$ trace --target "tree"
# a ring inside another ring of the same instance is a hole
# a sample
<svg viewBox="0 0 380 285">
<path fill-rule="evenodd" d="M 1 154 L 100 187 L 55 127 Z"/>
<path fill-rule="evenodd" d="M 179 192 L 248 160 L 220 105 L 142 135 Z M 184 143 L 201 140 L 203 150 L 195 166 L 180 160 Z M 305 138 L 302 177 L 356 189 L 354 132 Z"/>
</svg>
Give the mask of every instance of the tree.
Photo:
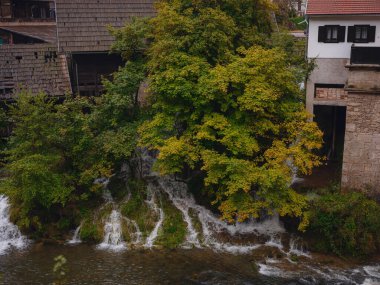
<svg viewBox="0 0 380 285">
<path fill-rule="evenodd" d="M 278 48 L 267 48 L 271 45 L 263 37 L 263 33 L 270 31 L 269 17 L 271 5 L 266 1 L 251 1 L 249 6 L 247 1 L 163 1 L 158 7 L 158 16 L 150 21 L 152 44 L 147 50 L 150 88 L 155 116 L 140 127 L 141 145 L 160 150 L 157 165 L 162 174 L 173 174 L 190 177 L 195 173 L 202 173 L 204 187 L 227 221 L 243 220 L 266 213 L 278 212 L 282 215 L 302 216 L 307 203 L 305 198 L 290 188 L 293 167 L 297 167 L 300 173 L 309 173 L 313 167 L 319 164 L 319 159 L 312 151 L 321 147 L 321 133 L 304 110 L 297 79 L 284 51 Z M 241 15 L 235 11 L 245 11 Z"/>
<path fill-rule="evenodd" d="M 12 135 L 9 140 L 8 148 L 5 153 L 7 163 L 5 169 L 7 176 L 1 185 L 2 191 L 9 195 L 18 213 L 17 218 L 17 223 L 25 228 L 33 227 L 38 229 L 41 225 L 41 220 L 48 221 L 51 216 L 49 211 L 52 207 L 60 209 L 70 202 L 88 198 L 93 190 L 93 180 L 109 172 L 108 165 L 96 156 L 98 150 L 93 134 L 88 126 L 89 116 L 84 110 L 89 107 L 88 101 L 81 98 L 68 98 L 60 105 L 56 100 L 43 94 L 32 95 L 22 91 L 16 99 L 15 103 L 10 106 L 10 116 L 13 127 Z"/>
<path fill-rule="evenodd" d="M 1 191 L 6 193 L 11 199 L 17 224 L 25 229 L 41 229 L 43 224 L 55 223 L 62 218 L 64 208 L 69 204 L 79 207 L 82 202 L 90 200 L 96 200 L 101 195 L 102 187 L 94 183 L 94 179 L 102 177 L 109 177 L 116 172 L 121 163 L 126 162 L 132 155 L 136 147 L 136 135 L 140 114 L 136 99 L 136 94 L 141 83 L 145 76 L 144 65 L 131 62 L 114 74 L 112 81 L 104 79 L 104 85 L 107 92 L 99 98 L 83 98 L 79 96 L 69 96 L 59 99 L 50 97 L 45 94 L 31 94 L 27 92 L 18 93 L 15 103 L 10 106 L 9 114 L 13 125 L 13 129 L 5 154 L 6 165 L 5 170 L 6 177 L 1 184 Z M 75 218 L 73 212 L 68 212 L 69 219 Z"/>
</svg>

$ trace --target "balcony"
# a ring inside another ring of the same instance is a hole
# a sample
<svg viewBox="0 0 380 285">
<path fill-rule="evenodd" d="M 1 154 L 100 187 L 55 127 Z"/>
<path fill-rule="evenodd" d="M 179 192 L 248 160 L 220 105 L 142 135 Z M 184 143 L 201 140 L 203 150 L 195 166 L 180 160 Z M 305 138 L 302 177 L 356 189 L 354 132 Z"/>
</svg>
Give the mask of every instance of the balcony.
<svg viewBox="0 0 380 285">
<path fill-rule="evenodd" d="M 54 1 L 44 0 L 0 0 L 0 25 L 6 23 L 22 23 L 29 22 L 27 23 L 50 22 L 55 22 L 55 6 Z"/>
<path fill-rule="evenodd" d="M 360 65 L 380 65 L 380 47 L 366 47 L 352 46 L 351 51 L 351 62 L 350 60 L 351 65 L 359 64 Z"/>
</svg>

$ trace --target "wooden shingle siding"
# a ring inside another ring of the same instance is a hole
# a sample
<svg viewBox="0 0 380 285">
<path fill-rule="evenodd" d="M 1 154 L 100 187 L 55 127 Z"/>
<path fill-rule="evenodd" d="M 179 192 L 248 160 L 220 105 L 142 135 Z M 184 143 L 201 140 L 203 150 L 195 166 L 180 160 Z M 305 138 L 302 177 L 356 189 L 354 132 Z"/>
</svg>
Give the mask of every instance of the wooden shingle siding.
<svg viewBox="0 0 380 285">
<path fill-rule="evenodd" d="M 42 44 L 22 45 L 4 45 L 0 46 L 0 98 L 8 98 L 12 96 L 13 92 L 17 92 L 21 87 L 35 93 L 43 91 L 52 96 L 61 96 L 71 92 L 70 79 L 65 55 L 57 53 L 56 45 L 52 44 Z"/>
<path fill-rule="evenodd" d="M 113 39 L 107 29 L 108 24 L 114 27 L 121 27 L 133 17 L 151 17 L 155 15 L 154 6 L 154 0 L 56 0 L 57 12 L 57 23 L 60 51 L 69 52 L 75 52 L 108 51 Z"/>
</svg>

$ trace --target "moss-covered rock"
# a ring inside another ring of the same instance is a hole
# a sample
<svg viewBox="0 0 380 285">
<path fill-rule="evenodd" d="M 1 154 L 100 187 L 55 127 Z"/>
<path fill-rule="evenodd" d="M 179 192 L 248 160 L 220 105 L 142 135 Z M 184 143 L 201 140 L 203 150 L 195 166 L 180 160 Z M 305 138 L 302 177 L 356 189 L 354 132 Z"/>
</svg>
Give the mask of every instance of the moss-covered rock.
<svg viewBox="0 0 380 285">
<path fill-rule="evenodd" d="M 144 238 L 146 238 L 154 228 L 156 221 L 158 217 L 149 207 L 145 202 L 146 198 L 146 185 L 143 181 L 135 180 L 129 182 L 129 188 L 131 193 L 130 198 L 127 202 L 122 204 L 120 208 L 122 215 L 136 222 Z M 130 230 L 134 231 L 133 227 L 129 227 Z"/>
<path fill-rule="evenodd" d="M 97 243 L 101 242 L 103 235 L 103 228 L 101 223 L 96 223 L 94 220 L 90 219 L 85 219 L 83 223 L 80 232 L 80 237 L 82 241 L 86 242 Z"/>
<path fill-rule="evenodd" d="M 181 212 L 171 203 L 166 195 L 162 195 L 161 203 L 165 216 L 162 227 L 159 232 L 159 235 L 157 239 L 156 244 L 164 247 L 171 248 L 175 248 L 180 246 L 184 242 L 187 232 L 186 222 L 184 221 L 182 212 Z"/>
</svg>

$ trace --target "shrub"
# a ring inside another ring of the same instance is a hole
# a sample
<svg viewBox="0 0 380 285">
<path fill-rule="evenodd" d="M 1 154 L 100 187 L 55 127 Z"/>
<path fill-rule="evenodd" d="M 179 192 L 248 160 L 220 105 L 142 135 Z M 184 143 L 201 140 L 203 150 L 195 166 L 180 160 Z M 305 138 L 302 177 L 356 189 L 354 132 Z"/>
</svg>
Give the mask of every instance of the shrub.
<svg viewBox="0 0 380 285">
<path fill-rule="evenodd" d="M 97 243 L 101 241 L 102 239 L 102 229 L 101 225 L 98 225 L 93 222 L 89 220 L 86 220 L 83 224 L 80 231 L 80 237 L 83 241 L 88 242 L 92 242 Z"/>
<path fill-rule="evenodd" d="M 322 251 L 332 252 L 339 255 L 361 256 L 373 254 L 380 249 L 380 218 L 378 214 L 380 211 L 380 207 L 375 201 L 368 198 L 363 193 L 352 192 L 343 194 L 339 193 L 325 194 L 318 199 L 312 204 L 310 214 L 310 226 L 308 230 L 309 234 L 319 239 L 315 241 L 315 248 Z"/>
</svg>

